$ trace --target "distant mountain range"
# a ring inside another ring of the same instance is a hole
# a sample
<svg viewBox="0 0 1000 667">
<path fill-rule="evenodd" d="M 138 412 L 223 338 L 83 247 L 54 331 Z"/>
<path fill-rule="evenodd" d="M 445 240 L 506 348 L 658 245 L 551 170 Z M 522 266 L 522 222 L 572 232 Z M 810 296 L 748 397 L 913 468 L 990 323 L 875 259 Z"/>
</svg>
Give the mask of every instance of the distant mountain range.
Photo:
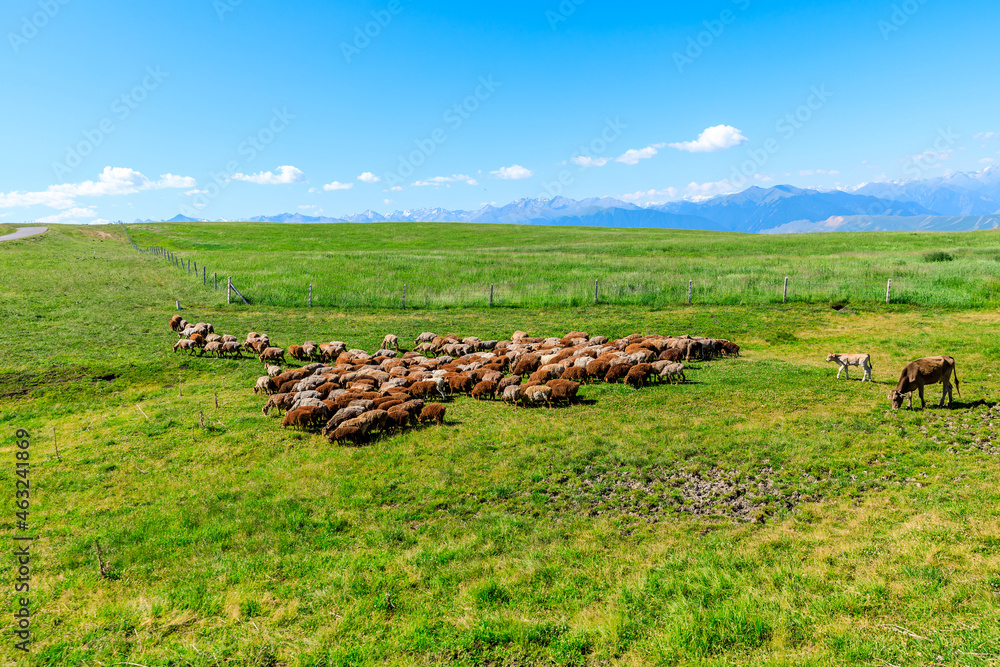
<svg viewBox="0 0 1000 667">
<path fill-rule="evenodd" d="M 249 218 L 248 222 L 314 223 L 421 222 L 457 222 L 695 229 L 757 233 L 784 233 L 825 231 L 936 230 L 955 231 L 1000 228 L 1000 168 L 990 167 L 979 172 L 955 173 L 939 178 L 909 181 L 868 183 L 849 190 L 822 191 L 782 185 L 767 188 L 753 187 L 738 193 L 697 201 L 677 201 L 664 204 L 641 206 L 609 197 L 574 200 L 563 197 L 551 199 L 522 199 L 500 207 L 489 205 L 474 211 L 435 208 L 403 210 L 384 215 L 372 211 L 339 217 L 321 217 L 287 213 Z M 166 222 L 198 222 L 180 215 Z"/>
</svg>

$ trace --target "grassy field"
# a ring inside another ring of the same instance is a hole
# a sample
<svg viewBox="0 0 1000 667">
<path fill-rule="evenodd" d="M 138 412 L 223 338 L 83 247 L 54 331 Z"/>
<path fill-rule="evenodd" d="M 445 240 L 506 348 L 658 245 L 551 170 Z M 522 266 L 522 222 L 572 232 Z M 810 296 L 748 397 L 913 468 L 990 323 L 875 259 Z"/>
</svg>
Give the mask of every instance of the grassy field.
<svg viewBox="0 0 1000 667">
<path fill-rule="evenodd" d="M 371 310 L 234 305 L 157 257 L 132 251 L 119 228 L 57 227 L 43 236 L 0 246 L 0 436 L 3 484 L 13 499 L 14 432 L 23 427 L 31 436 L 34 646 L 29 657 L 3 646 L 4 664 L 279 665 L 437 664 L 782 665 L 994 665 L 1000 662 L 1000 499 L 997 427 L 1000 423 L 1000 315 L 995 310 L 854 303 L 835 311 L 829 302 L 754 305 L 612 306 Z M 257 362 L 171 355 L 175 335 L 165 327 L 177 298 L 190 321 L 212 321 L 220 332 L 266 331 L 280 345 L 336 338 L 372 350 L 388 331 L 410 340 L 424 329 L 500 338 L 518 329 L 545 336 L 578 328 L 615 337 L 633 332 L 692 333 L 730 338 L 743 345 L 744 357 L 693 365 L 687 386 L 587 386 L 573 408 L 526 410 L 462 399 L 449 404 L 447 422 L 354 448 L 332 446 L 320 436 L 282 431 L 249 390 L 261 369 Z M 567 235 L 553 261 L 571 267 L 581 257 L 654 274 L 656 252 L 709 270 L 714 256 L 738 264 L 741 246 L 782 266 L 806 266 L 821 255 L 832 272 L 854 255 L 855 266 L 906 263 L 915 271 L 930 273 L 990 264 L 994 235 L 839 235 L 806 239 L 692 234 L 688 249 L 674 245 L 687 233 L 593 230 L 579 235 L 555 229 L 498 230 L 486 247 L 448 226 L 317 227 L 209 225 L 200 241 L 193 226 L 147 226 L 132 232 L 138 244 L 168 245 L 215 270 L 269 266 L 265 276 L 288 285 L 310 282 L 312 270 L 342 285 L 378 286 L 377 268 L 452 264 L 457 275 L 507 275 L 513 284 L 556 275 L 542 255 L 513 248 Z M 956 356 L 962 393 L 952 410 L 890 411 L 886 395 L 907 360 L 941 352 Z M 827 352 L 863 350 L 873 354 L 875 383 L 837 380 Z M 957 255 L 952 262 L 921 262 L 921 255 L 942 248 Z M 451 274 L 405 269 L 431 286 Z M 9 624 L 16 597 L 8 584 L 0 595 Z M 332 249 L 321 248 L 334 232 L 346 236 Z M 353 256 L 364 261 L 360 274 L 346 263 Z M 14 508 L 0 522 L 12 534 Z"/>
<path fill-rule="evenodd" d="M 495 305 L 534 307 L 593 305 L 594 281 L 599 280 L 602 303 L 662 307 L 686 304 L 688 281 L 693 281 L 693 301 L 704 304 L 727 305 L 781 303 L 784 277 L 790 277 L 789 296 L 792 301 L 813 303 L 841 299 L 874 305 L 885 300 L 887 279 L 894 280 L 893 300 L 904 304 L 969 308 L 1000 305 L 1000 231 L 968 233 L 879 233 L 770 236 L 673 230 L 456 224 L 355 224 L 301 225 L 224 223 L 177 225 L 154 224 L 129 226 L 137 245 L 164 247 L 225 277 L 232 274 L 235 285 L 260 305 L 305 307 L 309 283 L 314 284 L 314 304 L 337 308 L 394 307 L 401 304 L 403 285 L 407 286 L 407 305 L 421 307 L 481 307 L 489 302 L 489 286 L 493 283 Z"/>
</svg>

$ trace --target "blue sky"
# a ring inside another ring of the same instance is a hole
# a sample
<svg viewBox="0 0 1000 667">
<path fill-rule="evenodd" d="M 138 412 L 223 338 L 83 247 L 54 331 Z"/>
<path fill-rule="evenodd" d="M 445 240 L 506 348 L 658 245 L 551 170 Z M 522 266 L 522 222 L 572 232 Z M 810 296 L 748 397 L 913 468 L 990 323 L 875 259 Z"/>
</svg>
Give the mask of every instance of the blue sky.
<svg viewBox="0 0 1000 667">
<path fill-rule="evenodd" d="M 1000 5 L 984 1 L 945 3 L 940 0 L 792 2 L 756 0 L 615 3 L 591 0 L 481 2 L 201 0 L 143 3 L 120 0 L 6 0 L 1 10 L 0 78 L 5 102 L 0 108 L 0 222 L 62 222 L 171 217 L 181 212 L 201 218 L 226 219 L 291 212 L 332 215 L 437 206 L 470 209 L 520 198 L 613 196 L 644 204 L 785 182 L 806 187 L 850 187 L 867 181 L 938 176 L 947 170 L 974 171 L 1000 158 L 995 26 L 1000 25 Z"/>
</svg>

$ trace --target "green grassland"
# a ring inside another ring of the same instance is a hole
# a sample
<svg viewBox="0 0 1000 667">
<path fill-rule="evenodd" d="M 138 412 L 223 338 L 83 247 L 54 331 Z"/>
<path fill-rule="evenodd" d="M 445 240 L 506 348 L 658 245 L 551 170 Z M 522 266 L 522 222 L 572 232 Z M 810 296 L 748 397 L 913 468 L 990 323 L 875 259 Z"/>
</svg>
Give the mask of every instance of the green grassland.
<svg viewBox="0 0 1000 667">
<path fill-rule="evenodd" d="M 535 307 L 593 304 L 594 281 L 599 280 L 602 303 L 662 307 L 686 303 L 688 280 L 693 281 L 693 301 L 704 304 L 731 305 L 781 302 L 784 277 L 790 277 L 789 295 L 792 301 L 812 302 L 846 299 L 873 304 L 885 300 L 886 280 L 893 279 L 896 302 L 930 306 L 979 307 L 1000 305 L 1000 231 L 969 233 L 876 233 L 769 236 L 669 230 L 458 224 L 353 224 L 307 225 L 221 223 L 178 225 L 147 224 L 129 226 L 137 245 L 164 247 L 223 276 L 232 275 L 236 286 L 258 304 L 289 307 L 306 305 L 308 285 L 314 284 L 314 304 L 330 307 L 395 307 L 401 303 L 403 285 L 407 286 L 407 305 L 425 307 L 478 307 L 488 304 L 490 284 L 494 284 L 494 304 Z"/>
<path fill-rule="evenodd" d="M 603 664 L 612 665 L 995 665 L 1000 659 L 1000 442 L 1000 315 L 995 310 L 856 301 L 741 304 L 378 309 L 233 304 L 159 257 L 133 251 L 120 228 L 55 227 L 45 235 L 0 246 L 0 448 L 2 484 L 13 499 L 14 431 L 31 432 L 34 646 L 28 657 L 0 648 L 5 665 L 113 665 Z M 692 364 L 686 386 L 585 386 L 580 404 L 560 409 L 520 409 L 462 398 L 448 404 L 447 423 L 377 440 L 365 447 L 336 447 L 317 435 L 283 431 L 250 390 L 262 366 L 253 360 L 219 360 L 170 354 L 176 336 L 166 326 L 177 298 L 190 321 L 212 321 L 219 332 L 266 331 L 277 344 L 337 339 L 372 350 L 389 331 L 406 340 L 425 330 L 500 338 L 518 329 L 545 336 L 578 328 L 614 337 L 634 332 L 702 334 L 729 338 L 743 345 L 742 358 Z M 477 228 L 405 225 L 307 227 L 222 224 L 130 227 L 136 243 L 162 245 L 250 283 L 252 270 L 290 286 L 325 279 L 347 288 L 379 290 L 390 266 L 418 284 L 441 285 L 451 275 L 521 284 L 560 278 L 548 261 L 577 273 L 579 262 L 659 276 L 683 266 L 737 267 L 767 256 L 780 275 L 789 267 L 834 272 L 902 263 L 927 284 L 949 277 L 970 290 L 988 280 L 958 270 L 991 267 L 1000 237 L 991 233 L 936 235 L 878 234 L 772 238 L 657 231 Z M 886 397 L 904 363 L 943 352 L 956 356 L 962 391 L 953 408 L 891 412 Z M 876 382 L 837 381 L 828 351 L 870 351 Z M 6 583 L 0 597 L 9 624 L 16 596 Z M 923 254 L 940 250 L 955 254 L 951 262 L 922 262 Z M 0 518 L 7 535 L 15 531 L 13 507 Z M 335 250 L 322 248 L 330 234 L 342 235 Z"/>
</svg>

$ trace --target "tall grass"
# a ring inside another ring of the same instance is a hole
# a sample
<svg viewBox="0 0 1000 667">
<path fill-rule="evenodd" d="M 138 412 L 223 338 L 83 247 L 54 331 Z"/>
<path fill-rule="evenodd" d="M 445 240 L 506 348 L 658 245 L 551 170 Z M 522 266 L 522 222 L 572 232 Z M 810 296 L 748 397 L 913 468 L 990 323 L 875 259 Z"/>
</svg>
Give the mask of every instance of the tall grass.
<svg viewBox="0 0 1000 667">
<path fill-rule="evenodd" d="M 456 224 L 283 225 L 279 224 L 206 223 L 182 225 L 132 225 L 132 236 L 140 246 L 161 246 L 233 279 L 235 285 L 257 304 L 284 307 L 307 306 L 308 285 L 313 284 L 313 305 L 346 309 L 402 306 L 405 284 L 407 306 L 428 309 L 487 306 L 492 284 L 495 307 L 579 306 L 593 303 L 596 280 L 599 303 L 652 307 L 686 304 L 690 280 L 692 302 L 717 305 L 766 304 L 782 302 L 784 278 L 789 277 L 788 301 L 808 303 L 842 301 L 872 304 L 885 301 L 887 280 L 892 279 L 892 301 L 927 306 L 978 308 L 1000 305 L 1000 232 L 940 233 L 861 233 L 767 236 L 692 231 Z M 947 255 L 952 261 L 927 260 Z"/>
</svg>

